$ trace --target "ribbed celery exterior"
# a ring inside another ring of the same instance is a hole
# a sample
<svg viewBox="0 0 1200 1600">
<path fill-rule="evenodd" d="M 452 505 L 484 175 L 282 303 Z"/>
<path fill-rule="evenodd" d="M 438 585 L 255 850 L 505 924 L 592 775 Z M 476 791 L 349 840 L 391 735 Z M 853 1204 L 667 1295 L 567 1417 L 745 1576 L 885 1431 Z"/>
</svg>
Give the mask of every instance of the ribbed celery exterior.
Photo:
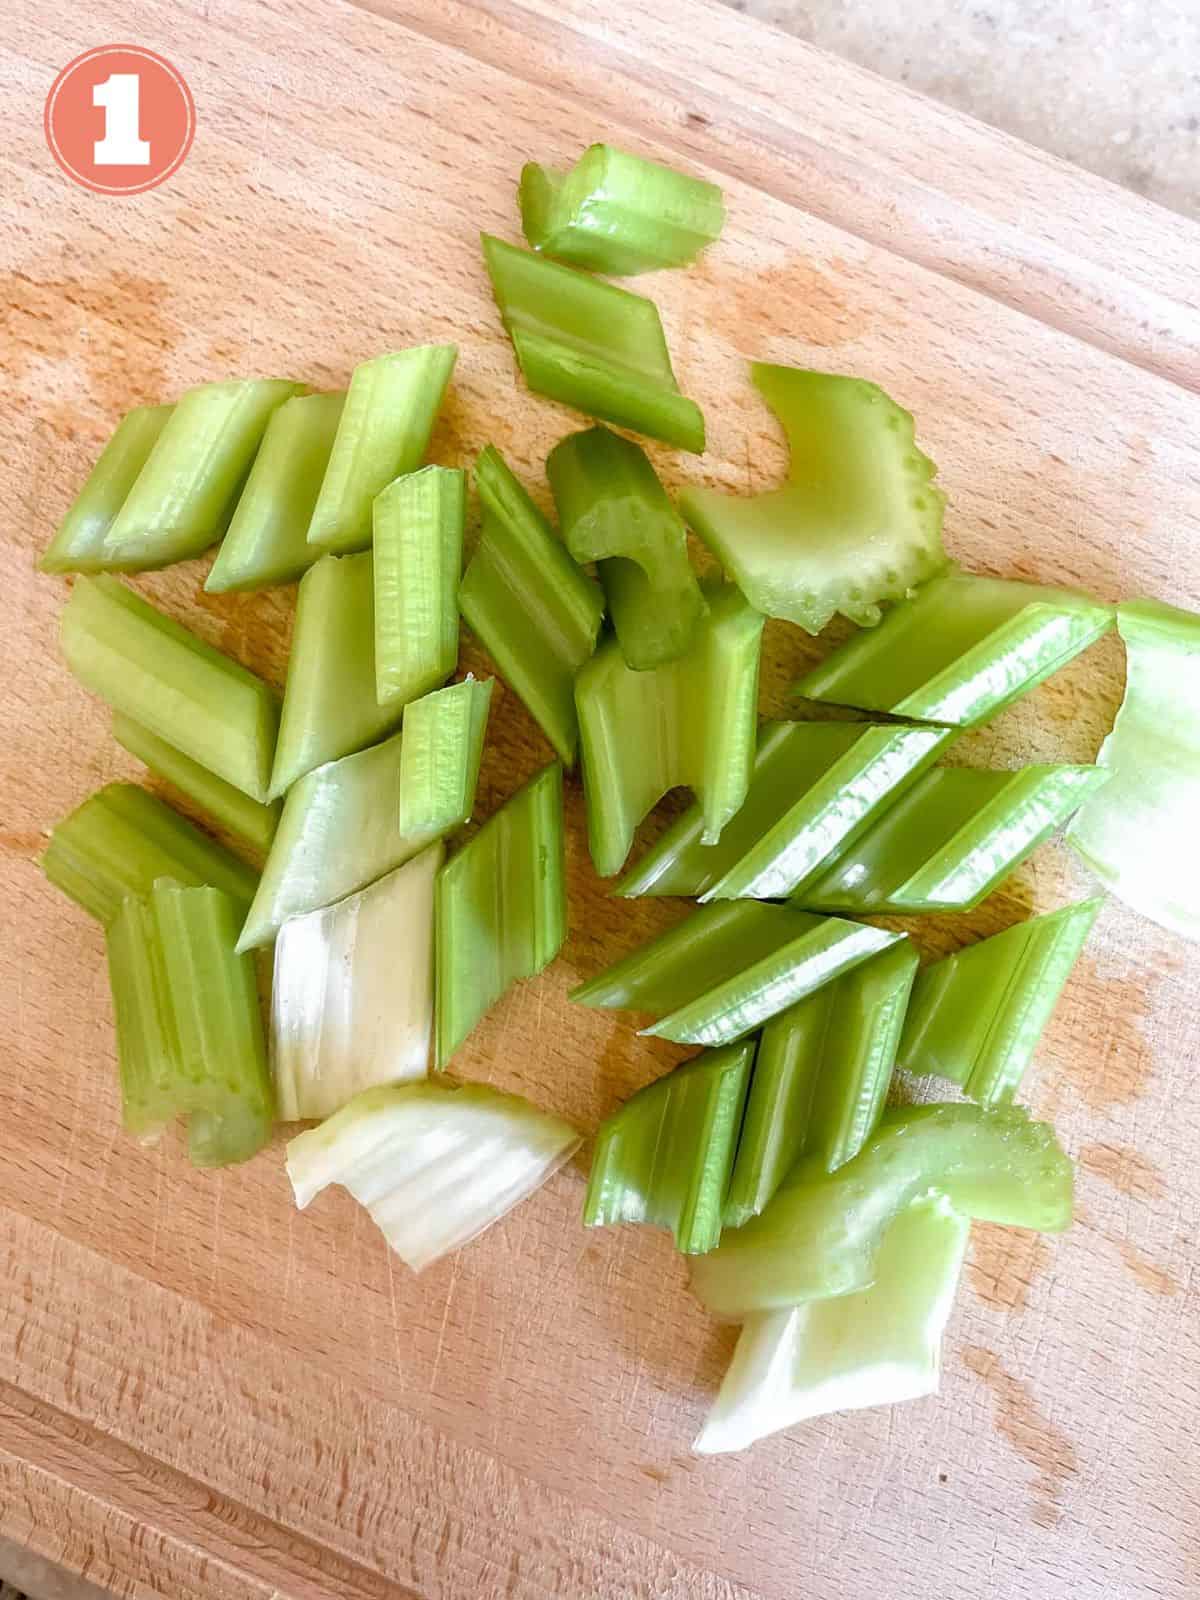
<svg viewBox="0 0 1200 1600">
<path fill-rule="evenodd" d="M 126 750 L 177 789 L 221 826 L 242 840 L 254 850 L 265 853 L 274 835 L 280 812 L 279 803 L 263 804 L 223 780 L 129 717 L 116 713 L 112 722 L 113 736 Z"/>
<path fill-rule="evenodd" d="M 135 570 L 139 564 L 135 556 L 124 564 L 104 552 L 104 540 L 173 410 L 173 405 L 135 407 L 122 418 L 39 562 L 40 570 L 52 573 L 74 572 L 91 573 L 108 570 Z"/>
<path fill-rule="evenodd" d="M 398 478 L 375 499 L 373 511 L 374 606 L 376 697 L 380 705 L 408 703 L 443 683 L 456 669 L 459 644 L 458 591 L 461 575 L 466 506 L 465 475 L 462 470 L 431 466 Z"/>
</svg>

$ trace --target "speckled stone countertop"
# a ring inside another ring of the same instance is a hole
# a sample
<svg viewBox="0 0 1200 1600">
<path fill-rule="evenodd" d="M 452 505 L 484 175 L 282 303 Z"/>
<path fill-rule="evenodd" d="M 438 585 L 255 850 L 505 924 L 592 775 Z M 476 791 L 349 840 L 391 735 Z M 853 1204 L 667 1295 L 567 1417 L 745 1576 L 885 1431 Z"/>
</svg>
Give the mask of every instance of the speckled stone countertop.
<svg viewBox="0 0 1200 1600">
<path fill-rule="evenodd" d="M 1196 0 L 903 0 L 879 5 L 876 0 L 726 0 L 736 8 L 993 125 L 1176 210 L 1200 217 L 1200 3 Z"/>
</svg>

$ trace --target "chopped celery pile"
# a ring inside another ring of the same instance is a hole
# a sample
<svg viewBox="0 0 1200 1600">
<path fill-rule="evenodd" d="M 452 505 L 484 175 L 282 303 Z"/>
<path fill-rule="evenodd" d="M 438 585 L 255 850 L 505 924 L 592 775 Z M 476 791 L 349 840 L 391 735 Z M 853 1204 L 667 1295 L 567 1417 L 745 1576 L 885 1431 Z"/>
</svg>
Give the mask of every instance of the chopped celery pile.
<svg viewBox="0 0 1200 1600">
<path fill-rule="evenodd" d="M 546 468 L 564 539 L 571 554 L 578 562 L 595 561 L 625 663 L 634 670 L 648 670 L 679 658 L 690 648 L 705 602 L 687 554 L 686 530 L 645 453 L 633 442 L 600 426 L 562 439 L 547 459 Z"/>
<path fill-rule="evenodd" d="M 699 454 L 705 447 L 705 427 L 699 407 L 678 390 L 657 307 L 650 300 L 484 234 L 481 243 L 495 299 L 525 380 L 531 389 L 592 416 Z"/>
<path fill-rule="evenodd" d="M 614 875 L 624 864 L 639 824 L 670 789 L 685 784 L 696 793 L 702 815 L 701 839 L 713 844 L 744 802 L 752 771 L 762 619 L 731 584 L 707 587 L 708 608 L 685 655 L 649 672 L 630 669 L 616 639 L 607 639 L 579 671 L 575 683 L 587 804 L 589 843 L 594 866 L 601 876 Z"/>
<path fill-rule="evenodd" d="M 339 1183 L 367 1208 L 391 1248 L 416 1272 L 470 1241 L 529 1196 L 570 1159 L 580 1141 L 575 1128 L 518 1097 L 480 1084 L 460 1084 L 443 1077 L 366 1090 L 318 1127 L 296 1136 L 287 1147 L 287 1167 L 298 1207 L 303 1210 L 326 1186 Z"/>
<path fill-rule="evenodd" d="M 748 600 L 766 615 L 789 619 L 815 635 L 839 612 L 868 628 L 879 622 L 882 602 L 901 600 L 948 564 L 941 540 L 944 496 L 932 483 L 935 464 L 916 447 L 913 418 L 878 386 L 860 379 L 756 362 L 750 365 L 754 382 L 785 428 L 790 456 L 789 481 L 783 488 L 745 498 L 693 486 L 680 499 L 684 517 L 741 587 Z"/>
<path fill-rule="evenodd" d="M 465 472 L 432 465 L 397 479 L 375 499 L 373 516 L 374 607 L 376 698 L 380 705 L 404 704 L 434 689 L 453 673 L 459 656 L 458 599 L 466 509 Z"/>
<path fill-rule="evenodd" d="M 521 172 L 519 200 L 523 232 L 530 247 L 557 260 L 592 271 L 621 276 L 686 265 L 719 236 L 724 223 L 724 201 L 719 186 L 603 144 L 590 145 L 571 170 L 564 174 L 531 162 Z"/>
<path fill-rule="evenodd" d="M 1196 821 L 1200 816 L 1200 615 L 1146 599 L 1119 605 L 1116 622 L 1126 650 L 1126 683 L 1123 701 L 1096 761 L 1111 779 L 1101 792 L 1087 798 L 1068 829 L 1067 839 L 1106 888 L 1140 914 L 1186 938 L 1200 940 L 1200 859 L 1195 846 Z"/>
<path fill-rule="evenodd" d="M 104 550 L 105 538 L 174 409 L 172 404 L 136 407 L 122 418 L 39 562 L 40 570 L 51 573 L 79 572 L 92 573 L 107 570 L 136 570 L 140 563 L 134 554 L 122 563 Z"/>
</svg>

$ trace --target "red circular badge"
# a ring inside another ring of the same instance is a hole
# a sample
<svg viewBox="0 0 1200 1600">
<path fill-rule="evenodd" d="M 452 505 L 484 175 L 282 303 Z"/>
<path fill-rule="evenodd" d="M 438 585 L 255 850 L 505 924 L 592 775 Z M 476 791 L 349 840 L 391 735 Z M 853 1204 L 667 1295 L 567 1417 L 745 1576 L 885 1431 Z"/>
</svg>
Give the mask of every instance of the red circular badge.
<svg viewBox="0 0 1200 1600">
<path fill-rule="evenodd" d="M 48 145 L 59 166 L 72 179 L 88 189 L 104 194 L 135 194 L 157 186 L 178 169 L 190 149 L 195 129 L 195 108 L 189 88 L 180 73 L 166 59 L 138 45 L 117 45 L 94 48 L 73 59 L 58 75 L 45 102 L 44 125 Z"/>
</svg>

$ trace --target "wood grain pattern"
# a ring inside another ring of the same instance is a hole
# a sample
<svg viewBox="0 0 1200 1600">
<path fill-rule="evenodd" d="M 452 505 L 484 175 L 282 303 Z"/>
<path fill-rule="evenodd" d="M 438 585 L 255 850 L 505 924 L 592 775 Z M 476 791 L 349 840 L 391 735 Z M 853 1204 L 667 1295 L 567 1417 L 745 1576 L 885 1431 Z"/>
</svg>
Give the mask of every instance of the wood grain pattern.
<svg viewBox="0 0 1200 1600">
<path fill-rule="evenodd" d="M 1200 1383 L 1193 1262 L 1200 1218 L 1197 957 L 1114 904 L 1106 909 L 1042 1049 L 1033 1098 L 1081 1160 L 1079 1225 L 1058 1242 L 980 1229 L 949 1339 L 943 1397 L 904 1408 L 812 1423 L 727 1461 L 687 1453 L 733 1340 L 694 1304 L 665 1234 L 580 1229 L 581 1163 L 466 1251 L 414 1280 L 340 1192 L 295 1215 L 277 1145 L 245 1169 L 194 1174 L 175 1143 L 144 1152 L 119 1138 L 101 937 L 33 867 L 47 827 L 100 781 L 135 771 L 57 658 L 54 627 L 65 589 L 30 568 L 120 410 L 228 372 L 271 372 L 336 384 L 365 356 L 421 339 L 457 339 L 463 353 L 433 456 L 457 461 L 492 440 L 530 477 L 573 416 L 521 392 L 485 286 L 477 229 L 515 235 L 513 185 L 522 159 L 564 161 L 597 134 L 707 171 L 727 186 L 728 234 L 696 271 L 653 279 L 683 388 L 707 408 L 712 445 L 701 461 L 656 452 L 667 479 L 761 489 L 782 466 L 780 443 L 743 374 L 748 354 L 869 375 L 912 408 L 950 496 L 953 552 L 977 569 L 1200 603 L 1198 229 L 779 35 L 685 0 L 658 0 L 618 15 L 572 0 L 359 0 L 354 4 L 105 0 L 54 15 L 19 0 L 6 30 L 0 298 L 0 496 L 3 773 L 0 800 L 5 1157 L 0 1185 L 0 1530 L 125 1595 L 575 1597 L 581 1600 L 859 1600 L 863 1597 L 1181 1600 L 1200 1585 L 1192 1424 Z M 523 1091 L 587 1126 L 685 1052 L 564 1002 L 569 985 L 677 914 L 677 907 L 608 901 L 586 863 L 580 792 L 569 787 L 572 935 L 560 962 L 498 1006 L 460 1057 L 462 1072 Z M 82 193 L 60 177 L 41 141 L 41 102 L 56 69 L 89 44 L 130 37 L 168 54 L 189 76 L 200 118 L 193 154 L 167 186 L 127 202 Z M 1122 657 L 1110 639 L 962 748 L 964 760 L 1091 759 L 1120 697 Z M 145 580 L 146 591 L 252 667 L 281 680 L 290 596 L 204 597 L 197 563 Z M 977 913 L 921 927 L 932 954 L 1085 890 L 1085 875 L 1053 846 Z M 480 796 L 485 815 L 549 754 L 512 695 L 500 689 Z M 762 706 L 822 647 L 772 625 Z"/>
</svg>

